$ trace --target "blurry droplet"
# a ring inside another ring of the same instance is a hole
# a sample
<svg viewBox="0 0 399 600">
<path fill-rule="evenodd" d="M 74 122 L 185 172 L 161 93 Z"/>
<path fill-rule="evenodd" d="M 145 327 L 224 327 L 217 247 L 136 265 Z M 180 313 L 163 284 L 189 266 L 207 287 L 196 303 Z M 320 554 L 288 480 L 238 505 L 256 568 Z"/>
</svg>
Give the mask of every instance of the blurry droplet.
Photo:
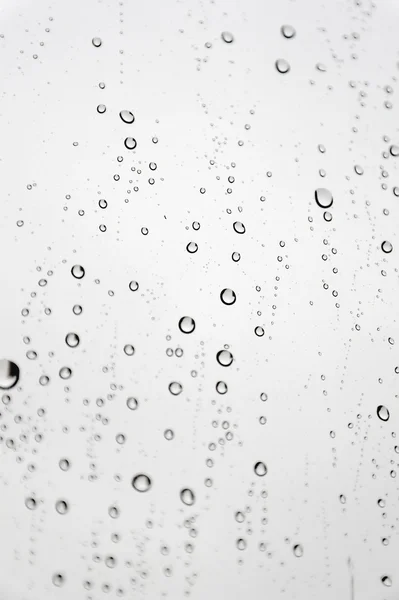
<svg viewBox="0 0 399 600">
<path fill-rule="evenodd" d="M 281 28 L 281 32 L 283 36 L 287 39 L 289 39 L 293 38 L 296 34 L 296 32 L 293 26 L 289 25 L 283 25 Z"/>
<path fill-rule="evenodd" d="M 152 484 L 151 480 L 147 475 L 143 474 L 139 474 L 134 477 L 132 481 L 132 485 L 135 490 L 139 492 L 146 492 L 151 488 Z"/>
<path fill-rule="evenodd" d="M 29 497 L 25 499 L 25 505 L 29 510 L 33 510 L 37 508 L 37 504 L 36 500 L 33 497 Z"/>
<path fill-rule="evenodd" d="M 126 401 L 127 407 L 131 410 L 137 410 L 139 404 L 137 399 L 133 397 L 129 397 Z"/>
<path fill-rule="evenodd" d="M 85 273 L 85 269 L 80 265 L 74 265 L 71 270 L 72 275 L 77 279 L 81 279 L 84 277 Z"/>
<path fill-rule="evenodd" d="M 393 586 L 392 585 L 392 581 L 390 577 L 386 575 L 381 577 L 381 582 L 382 582 L 384 586 L 389 587 Z"/>
<path fill-rule="evenodd" d="M 0 389 L 8 390 L 14 387 L 17 383 L 19 379 L 20 375 L 20 371 L 18 366 L 13 362 L 6 359 L 0 359 Z"/>
<path fill-rule="evenodd" d="M 65 515 L 68 511 L 69 510 L 68 503 L 64 500 L 58 500 L 56 503 L 55 507 L 57 512 L 61 515 Z"/>
<path fill-rule="evenodd" d="M 166 440 L 170 441 L 174 439 L 174 433 L 172 429 L 166 429 L 164 432 L 164 436 Z"/>
<path fill-rule="evenodd" d="M 276 68 L 279 73 L 284 74 L 288 73 L 290 70 L 290 66 L 288 62 L 284 59 L 278 59 L 277 61 L 276 59 L 275 66 Z"/>
<path fill-rule="evenodd" d="M 52 581 L 53 585 L 57 587 L 61 587 L 64 585 L 65 581 L 65 579 L 63 575 L 59 573 L 57 573 L 52 576 Z"/>
<path fill-rule="evenodd" d="M 246 541 L 242 538 L 239 538 L 236 542 L 236 546 L 240 551 L 244 551 L 246 549 L 247 545 Z"/>
<path fill-rule="evenodd" d="M 59 464 L 60 469 L 63 471 L 68 471 L 70 467 L 70 463 L 68 459 L 64 458 L 62 459 L 60 459 Z"/>
<path fill-rule="evenodd" d="M 180 494 L 180 498 L 182 502 L 186 505 L 190 506 L 194 504 L 195 500 L 195 496 L 193 491 L 188 488 L 186 488 L 181 490 Z"/>
<path fill-rule="evenodd" d="M 219 381 L 218 381 L 216 385 L 216 390 L 219 394 L 224 395 L 228 390 L 227 384 L 225 382 Z"/>
<path fill-rule="evenodd" d="M 293 546 L 293 552 L 296 557 L 302 557 L 303 555 L 303 548 L 301 544 L 297 544 Z"/>
<path fill-rule="evenodd" d="M 224 42 L 229 44 L 233 42 L 234 41 L 234 37 L 233 36 L 230 32 L 224 31 L 221 35 L 222 39 Z"/>
<path fill-rule="evenodd" d="M 102 45 L 102 41 L 101 38 L 97 37 L 94 37 L 92 40 L 92 42 L 93 46 L 97 48 L 101 46 Z"/>
</svg>

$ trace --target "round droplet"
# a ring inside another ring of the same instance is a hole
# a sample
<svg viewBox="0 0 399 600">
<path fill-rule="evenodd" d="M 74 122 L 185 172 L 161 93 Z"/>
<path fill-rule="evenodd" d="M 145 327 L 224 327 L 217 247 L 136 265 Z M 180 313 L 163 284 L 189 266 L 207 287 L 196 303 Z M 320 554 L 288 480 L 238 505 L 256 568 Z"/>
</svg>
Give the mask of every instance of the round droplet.
<svg viewBox="0 0 399 600">
<path fill-rule="evenodd" d="M 290 25 L 283 25 L 281 28 L 281 32 L 283 36 L 287 39 L 289 39 L 293 38 L 296 34 L 295 28 Z"/>
<path fill-rule="evenodd" d="M 245 518 L 245 514 L 240 511 L 237 511 L 235 514 L 235 520 L 240 523 L 244 522 Z"/>
<path fill-rule="evenodd" d="M 139 492 L 146 492 L 151 488 L 152 484 L 151 479 L 145 474 L 139 474 L 134 477 L 132 481 L 132 485 L 135 490 Z"/>
<path fill-rule="evenodd" d="M 236 233 L 240 234 L 244 234 L 246 230 L 244 224 L 241 222 L 237 221 L 233 223 L 233 228 Z"/>
<path fill-rule="evenodd" d="M 93 46 L 97 48 L 101 46 L 102 45 L 102 41 L 101 38 L 97 37 L 94 37 L 92 40 L 92 42 Z"/>
<path fill-rule="evenodd" d="M 390 148 L 390 152 L 393 157 L 395 157 L 399 156 L 399 146 L 395 145 L 391 145 Z"/>
<path fill-rule="evenodd" d="M 389 587 L 393 586 L 392 585 L 392 581 L 390 577 L 386 575 L 381 577 L 381 582 L 382 582 L 384 586 Z"/>
<path fill-rule="evenodd" d="M 178 324 L 180 331 L 186 334 L 188 334 L 192 333 L 195 329 L 196 325 L 194 319 L 190 318 L 192 317 L 185 316 L 180 319 Z"/>
<path fill-rule="evenodd" d="M 232 260 L 235 262 L 239 262 L 241 257 L 240 253 L 236 252 L 233 252 L 232 255 Z"/>
<path fill-rule="evenodd" d="M 133 281 L 132 279 L 129 284 L 129 289 L 134 292 L 138 290 L 139 289 L 139 285 L 137 281 Z"/>
<path fill-rule="evenodd" d="M 136 148 L 137 144 L 136 139 L 132 137 L 127 137 L 124 141 L 124 143 L 125 147 L 129 150 L 133 150 Z"/>
<path fill-rule="evenodd" d="M 288 73 L 290 70 L 290 66 L 288 62 L 284 59 L 278 59 L 277 61 L 276 59 L 275 66 L 276 68 L 279 73 L 284 74 Z"/>
<path fill-rule="evenodd" d="M 131 124 L 134 122 L 135 118 L 132 112 L 128 110 L 122 110 L 119 114 L 122 121 L 127 124 Z"/>
<path fill-rule="evenodd" d="M 377 415 L 379 418 L 381 420 L 385 422 L 389 420 L 390 414 L 388 409 L 383 405 L 379 405 L 377 408 Z"/>
<path fill-rule="evenodd" d="M 68 367 L 62 367 L 59 372 L 59 376 L 63 379 L 69 379 L 72 375 L 72 370 Z"/>
<path fill-rule="evenodd" d="M 55 507 L 57 512 L 61 515 L 65 515 L 68 511 L 69 510 L 68 503 L 64 500 L 58 500 L 56 503 Z"/>
<path fill-rule="evenodd" d="M 70 463 L 68 459 L 64 458 L 61 458 L 59 462 L 59 466 L 62 471 L 68 471 L 70 467 Z"/>
<path fill-rule="evenodd" d="M 195 501 L 195 497 L 194 493 L 191 489 L 187 488 L 185 488 L 181 490 L 180 494 L 180 498 L 183 503 L 188 506 L 189 506 L 193 505 Z"/>
<path fill-rule="evenodd" d="M 34 510 L 37 508 L 37 504 L 36 500 L 32 497 L 29 497 L 25 499 L 25 506 L 30 510 Z"/>
<path fill-rule="evenodd" d="M 229 351 L 225 350 L 221 350 L 216 354 L 217 362 L 222 366 L 227 367 L 231 365 L 233 361 L 233 356 Z"/>
<path fill-rule="evenodd" d="M 222 39 L 224 42 L 229 44 L 233 42 L 234 41 L 234 37 L 233 36 L 230 32 L 224 31 L 221 35 Z"/>
<path fill-rule="evenodd" d="M 186 248 L 189 253 L 196 253 L 198 249 L 198 247 L 197 243 L 193 242 L 190 242 L 187 246 Z"/>
<path fill-rule="evenodd" d="M 99 104 L 97 107 L 97 112 L 100 114 L 104 114 L 106 111 L 106 105 L 102 104 Z"/>
<path fill-rule="evenodd" d="M 381 245 L 381 248 L 384 253 L 391 253 L 393 249 L 391 242 L 387 241 L 383 241 Z"/>
<path fill-rule="evenodd" d="M 216 390 L 219 394 L 224 395 L 228 390 L 227 384 L 225 382 L 219 381 L 218 381 L 216 385 Z"/>
<path fill-rule="evenodd" d="M 173 382 L 169 384 L 169 390 L 172 395 L 179 395 L 182 391 L 182 385 L 178 382 Z"/>
<path fill-rule="evenodd" d="M 78 305 L 74 305 L 72 311 L 73 309 L 73 313 L 78 316 L 79 315 L 81 314 L 83 310 L 82 306 Z"/>
<path fill-rule="evenodd" d="M 254 466 L 254 471 L 257 476 L 265 476 L 267 473 L 267 468 L 265 464 L 263 462 L 259 461 Z"/>
<path fill-rule="evenodd" d="M 137 399 L 133 397 L 129 397 L 128 399 L 127 397 L 126 403 L 127 407 L 131 410 L 137 410 L 139 405 L 139 403 Z"/>
<path fill-rule="evenodd" d="M 331 213 L 327 211 L 325 211 L 323 215 L 325 221 L 327 222 L 331 222 L 333 218 Z"/>
<path fill-rule="evenodd" d="M 18 366 L 13 362 L 9 360 L 5 359 L 0 359 L 0 389 L 8 390 L 14 387 L 17 383 L 19 379 L 20 375 L 20 371 Z"/>
<path fill-rule="evenodd" d="M 236 546 L 240 551 L 244 551 L 246 549 L 247 545 L 246 541 L 242 538 L 239 538 L 236 542 Z"/>
<path fill-rule="evenodd" d="M 64 585 L 65 581 L 65 579 L 63 575 L 59 573 L 57 573 L 52 576 L 52 581 L 53 585 L 57 587 L 61 587 Z"/>
<path fill-rule="evenodd" d="M 128 356 L 133 356 L 135 352 L 135 348 L 130 344 L 126 344 L 124 347 L 124 353 Z"/>
<path fill-rule="evenodd" d="M 293 552 L 296 557 L 302 557 L 303 555 L 303 548 L 301 544 L 297 544 L 293 546 Z"/>
<path fill-rule="evenodd" d="M 315 190 L 315 200 L 319 207 L 324 208 L 328 208 L 332 206 L 333 202 L 333 197 L 331 193 L 328 189 L 324 188 L 319 188 Z"/>
<path fill-rule="evenodd" d="M 236 296 L 235 292 L 231 289 L 230 288 L 226 288 L 221 291 L 220 296 L 221 301 L 226 305 L 233 305 L 236 301 Z"/>
<path fill-rule="evenodd" d="M 68 333 L 65 339 L 66 344 L 70 347 L 73 348 L 77 347 L 79 344 L 80 340 L 79 336 L 75 333 L 71 333 Z"/>
<path fill-rule="evenodd" d="M 356 173 L 356 174 L 361 175 L 365 174 L 364 173 L 364 169 L 359 165 L 355 165 L 354 169 Z"/>
<path fill-rule="evenodd" d="M 256 336 L 258 337 L 262 337 L 264 335 L 264 331 L 263 327 L 259 326 L 257 326 L 254 331 Z"/>
<path fill-rule="evenodd" d="M 80 265 L 74 265 L 71 270 L 72 275 L 77 279 L 81 279 L 84 277 L 85 273 L 85 269 Z"/>
</svg>

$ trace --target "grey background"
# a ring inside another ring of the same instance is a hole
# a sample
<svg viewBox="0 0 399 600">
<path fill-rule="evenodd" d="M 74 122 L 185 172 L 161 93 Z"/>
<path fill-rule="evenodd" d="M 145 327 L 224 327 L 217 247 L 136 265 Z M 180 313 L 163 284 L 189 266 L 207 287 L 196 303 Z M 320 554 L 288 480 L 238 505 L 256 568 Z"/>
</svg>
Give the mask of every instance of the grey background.
<svg viewBox="0 0 399 600">
<path fill-rule="evenodd" d="M 396 2 L 240 1 L 124 2 L 6 1 L 2 4 L 0 135 L 1 225 L 1 356 L 18 363 L 22 375 L 8 405 L 1 404 L 1 560 L 0 597 L 9 600 L 59 598 L 190 598 L 388 599 L 399 597 L 398 482 L 390 473 L 397 470 L 398 354 L 388 337 L 399 340 L 397 320 L 397 233 L 399 201 L 391 191 L 399 182 L 397 158 L 382 156 L 398 139 L 396 95 L 398 48 Z M 313 198 L 316 187 L 326 187 L 334 193 L 333 220 L 328 224 Z M 152 489 L 141 495 L 132 488 L 131 478 L 141 471 L 151 476 Z M 222 368 L 214 357 L 226 343 L 235 357 L 231 368 Z M 183 335 L 177 321 L 186 314 L 196 319 L 195 333 Z M 238 302 L 226 308 L 218 296 L 225 286 L 235 290 Z M 197 503 L 188 508 L 178 498 L 182 487 L 194 489 Z M 291 72 L 281 76 L 274 67 L 278 57 L 289 61 Z M 80 345 L 72 350 L 64 342 L 67 332 L 79 333 Z M 57 499 L 66 498 L 71 509 L 63 517 L 54 510 Z M 257 478 L 252 468 L 259 459 L 268 465 L 267 476 Z M 83 264 L 86 274 L 79 283 L 70 274 L 73 264 Z M 295 26 L 296 36 L 288 41 L 279 32 L 283 23 Z M 126 126 L 118 116 L 124 108 L 133 111 L 136 122 Z M 379 404 L 389 407 L 390 419 L 384 424 L 375 413 Z M 183 392 L 175 398 L 167 389 L 172 380 L 183 384 Z M 137 141 L 136 151 L 127 152 L 122 141 L 131 134 Z M 230 391 L 223 397 L 215 392 L 216 381 L 226 381 Z M 74 372 L 67 382 L 57 375 L 65 364 Z M 128 395 L 139 399 L 138 411 L 126 409 Z M 383 254 L 379 245 L 386 239 L 394 245 L 392 254 Z M 62 588 L 51 583 L 55 572 L 66 577 Z M 183 357 L 167 357 L 166 349 L 183 348 Z M 226 44 L 220 37 L 223 30 L 233 33 L 234 43 Z M 234 221 L 245 223 L 245 235 L 233 232 Z M 107 509 L 118 505 L 121 517 L 111 520 Z M 72 468 L 64 473 L 57 464 L 66 456 Z M 233 518 L 237 510 L 248 511 L 242 525 Z M 37 510 L 27 510 L 24 499 L 34 496 Z M 114 570 L 104 564 L 109 554 L 118 560 Z M 185 250 L 192 240 L 200 247 L 194 255 Z M 136 348 L 131 358 L 122 351 L 129 342 Z M 294 556 L 293 545 L 303 545 L 303 557 Z M 166 428 L 174 429 L 174 441 L 163 438 Z M 82 316 L 72 314 L 73 304 L 83 305 Z M 131 279 L 140 282 L 138 292 L 128 290 Z M 244 552 L 235 547 L 238 538 L 247 540 Z M 51 378 L 48 387 L 38 384 L 42 374 Z M 127 436 L 124 446 L 114 440 L 119 432 Z M 27 350 L 37 351 L 36 361 L 27 360 Z M 95 108 L 103 102 L 108 110 L 101 116 Z M 393 580 L 390 588 L 380 581 L 386 574 Z M 265 329 L 263 338 L 254 335 L 256 325 Z M 103 40 L 100 49 L 91 44 L 96 35 Z M 109 202 L 106 211 L 98 207 L 100 197 Z M 353 171 L 356 163 L 365 169 L 361 177 Z M 237 264 L 230 257 L 235 250 L 242 255 Z M 121 535 L 120 543 L 111 542 L 112 532 Z M 234 437 L 228 442 L 223 420 Z"/>
</svg>

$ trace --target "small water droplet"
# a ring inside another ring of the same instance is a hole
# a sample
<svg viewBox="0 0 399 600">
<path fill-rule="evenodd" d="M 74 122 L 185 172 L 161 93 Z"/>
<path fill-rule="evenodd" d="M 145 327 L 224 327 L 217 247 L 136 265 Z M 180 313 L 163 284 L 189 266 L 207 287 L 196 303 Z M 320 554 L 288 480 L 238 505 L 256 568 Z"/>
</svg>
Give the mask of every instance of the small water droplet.
<svg viewBox="0 0 399 600">
<path fill-rule="evenodd" d="M 185 488 L 181 490 L 180 494 L 180 498 L 183 503 L 188 506 L 194 505 L 195 501 L 195 496 L 194 492 L 190 489 L 189 488 Z"/>
<path fill-rule="evenodd" d="M 80 265 L 74 265 L 71 270 L 72 275 L 77 279 L 81 279 L 84 277 L 85 273 L 85 269 Z"/>
<path fill-rule="evenodd" d="M 132 112 L 128 110 L 122 110 L 119 114 L 120 117 L 123 122 L 127 124 L 131 124 L 134 122 L 135 118 Z"/>
<path fill-rule="evenodd" d="M 132 480 L 132 485 L 135 490 L 139 492 L 146 492 L 151 488 L 152 484 L 151 479 L 145 474 L 137 474 Z"/>
<path fill-rule="evenodd" d="M 80 342 L 80 338 L 79 337 L 76 333 L 71 332 L 69 333 L 68 333 L 65 339 L 66 344 L 70 347 L 73 348 L 77 347 L 78 346 Z"/>
<path fill-rule="evenodd" d="M 124 353 L 128 356 L 133 356 L 135 352 L 135 348 L 130 344 L 126 344 L 124 347 Z"/>
<path fill-rule="evenodd" d="M 231 365 L 233 361 L 233 355 L 228 351 L 226 350 L 222 350 L 217 353 L 216 359 L 217 357 L 217 362 L 222 366 L 227 367 Z"/>
<path fill-rule="evenodd" d="M 324 208 L 328 208 L 332 206 L 333 202 L 333 197 L 331 193 L 328 189 L 324 188 L 319 188 L 315 190 L 315 200 L 319 207 Z"/>
<path fill-rule="evenodd" d="M 267 473 L 267 468 L 264 462 L 258 461 L 254 466 L 254 471 L 256 475 L 261 476 L 265 476 Z"/>
<path fill-rule="evenodd" d="M 97 48 L 101 46 L 102 45 L 102 41 L 101 38 L 97 37 L 94 37 L 92 40 L 92 42 L 93 46 Z"/>
<path fill-rule="evenodd" d="M 178 324 L 180 331 L 186 334 L 188 334 L 192 333 L 195 329 L 196 325 L 194 319 L 188 316 L 185 316 L 180 319 Z"/>
<path fill-rule="evenodd" d="M 382 582 L 384 586 L 389 587 L 393 586 L 392 585 L 392 581 L 390 577 L 386 575 L 381 577 L 381 582 Z"/>
<path fill-rule="evenodd" d="M 72 370 L 68 367 L 62 367 L 59 372 L 59 374 L 60 378 L 65 379 L 63 380 L 68 379 L 72 376 Z"/>
<path fill-rule="evenodd" d="M 297 544 L 293 546 L 293 552 L 296 557 L 302 557 L 303 555 L 303 548 L 301 544 Z"/>
<path fill-rule="evenodd" d="M 8 390 L 14 387 L 17 383 L 19 379 L 20 375 L 20 371 L 18 366 L 13 362 L 9 360 L 5 359 L 0 359 L 0 389 Z"/>
<path fill-rule="evenodd" d="M 236 301 L 236 296 L 235 292 L 231 289 L 230 288 L 226 288 L 221 291 L 220 296 L 221 301 L 226 305 L 233 305 Z"/>
<path fill-rule="evenodd" d="M 385 422 L 389 420 L 390 414 L 388 409 L 383 405 L 379 405 L 377 408 L 377 415 L 379 418 L 381 420 Z"/>
<path fill-rule="evenodd" d="M 222 39 L 224 42 L 229 44 L 233 42 L 234 41 L 234 37 L 233 36 L 230 32 L 224 31 L 221 35 Z"/>
<path fill-rule="evenodd" d="M 69 510 L 68 503 L 64 500 L 58 500 L 55 505 L 56 511 L 61 515 L 65 515 L 68 511 Z"/>
<path fill-rule="evenodd" d="M 243 223 L 238 221 L 237 221 L 233 223 L 233 228 L 236 233 L 240 234 L 244 234 L 246 230 L 246 229 Z"/>
<path fill-rule="evenodd" d="M 176 396 L 180 394 L 181 393 L 183 389 L 181 384 L 178 382 L 173 382 L 169 384 L 169 390 L 171 394 Z"/>
<path fill-rule="evenodd" d="M 390 148 L 390 152 L 393 157 L 395 157 L 399 156 L 399 146 L 395 145 L 391 145 Z"/>
<path fill-rule="evenodd" d="M 216 390 L 219 394 L 224 395 L 228 390 L 227 384 L 225 382 L 219 381 L 218 381 L 216 385 Z"/>
<path fill-rule="evenodd" d="M 137 399 L 133 397 L 129 397 L 128 399 L 127 397 L 126 403 L 127 407 L 131 410 L 137 410 L 139 405 L 139 403 Z"/>
<path fill-rule="evenodd" d="M 296 36 L 296 31 L 293 26 L 289 25 L 283 25 L 281 28 L 281 32 L 283 36 L 287 39 L 291 39 Z"/>
<path fill-rule="evenodd" d="M 288 73 L 290 70 L 290 66 L 288 62 L 284 59 L 278 59 L 277 61 L 276 59 L 275 66 L 276 68 L 279 73 L 284 74 Z"/>
<path fill-rule="evenodd" d="M 384 253 L 391 253 L 393 249 L 391 242 L 387 241 L 383 241 L 381 245 L 381 248 Z"/>
<path fill-rule="evenodd" d="M 124 141 L 124 143 L 125 147 L 129 150 L 133 150 L 136 148 L 137 144 L 136 139 L 132 137 L 127 137 Z"/>
</svg>

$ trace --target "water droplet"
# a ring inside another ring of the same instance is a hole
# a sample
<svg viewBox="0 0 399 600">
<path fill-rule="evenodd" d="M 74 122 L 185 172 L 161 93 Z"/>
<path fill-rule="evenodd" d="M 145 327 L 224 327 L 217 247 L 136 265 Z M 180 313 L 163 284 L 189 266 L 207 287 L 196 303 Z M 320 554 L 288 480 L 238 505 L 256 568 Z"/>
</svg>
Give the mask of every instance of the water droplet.
<svg viewBox="0 0 399 600">
<path fill-rule="evenodd" d="M 74 265 L 71 270 L 72 275 L 77 279 L 81 279 L 84 277 L 85 273 L 85 269 L 80 265 Z"/>
<path fill-rule="evenodd" d="M 393 586 L 392 585 L 392 581 L 390 577 L 386 575 L 381 577 L 381 582 L 382 582 L 384 586 L 389 587 Z"/>
<path fill-rule="evenodd" d="M 221 301 L 226 305 L 233 305 L 236 301 L 236 296 L 235 292 L 231 289 L 230 288 L 226 288 L 221 291 L 220 296 Z"/>
<path fill-rule="evenodd" d="M 387 241 L 383 241 L 381 245 L 381 248 L 384 253 L 391 253 L 393 249 L 391 242 Z"/>
<path fill-rule="evenodd" d="M 93 46 L 97 48 L 101 46 L 102 45 L 102 41 L 101 38 L 97 37 L 94 37 L 92 40 L 92 42 Z"/>
<path fill-rule="evenodd" d="M 264 477 L 267 473 L 267 468 L 264 462 L 258 461 L 254 466 L 254 471 L 256 475 Z"/>
<path fill-rule="evenodd" d="M 123 122 L 127 124 L 131 124 L 134 122 L 135 118 L 132 112 L 128 110 L 122 110 L 119 114 L 120 117 Z"/>
<path fill-rule="evenodd" d="M 333 218 L 331 213 L 327 211 L 325 211 L 323 215 L 324 218 L 326 222 L 331 222 Z"/>
<path fill-rule="evenodd" d="M 59 573 L 57 573 L 52 576 L 52 581 L 53 585 L 57 587 L 61 587 L 64 585 L 65 581 L 65 579 L 63 575 Z"/>
<path fill-rule="evenodd" d="M 331 193 L 328 189 L 324 188 L 319 188 L 315 190 L 315 200 L 319 207 L 324 208 L 328 208 L 332 206 L 333 202 L 333 197 Z"/>
<path fill-rule="evenodd" d="M 234 37 L 233 36 L 230 32 L 224 31 L 221 35 L 222 39 L 224 42 L 229 44 L 233 42 L 234 41 Z"/>
<path fill-rule="evenodd" d="M 395 157 L 399 156 L 399 146 L 395 145 L 391 145 L 390 148 L 390 152 L 393 157 Z"/>
<path fill-rule="evenodd" d="M 166 440 L 170 441 L 174 439 L 174 433 L 172 429 L 166 429 L 164 432 L 164 436 Z"/>
<path fill-rule="evenodd" d="M 133 150 L 136 148 L 137 144 L 136 139 L 132 137 L 127 137 L 124 141 L 124 143 L 125 147 L 129 150 Z"/>
<path fill-rule="evenodd" d="M 180 494 L 180 498 L 183 503 L 188 506 L 194 505 L 195 501 L 195 497 L 194 493 L 191 489 L 187 488 L 185 488 L 181 490 Z"/>
<path fill-rule="evenodd" d="M 232 255 L 232 260 L 235 262 L 239 262 L 241 258 L 241 257 L 240 253 L 236 252 L 233 252 Z"/>
<path fill-rule="evenodd" d="M 83 311 L 82 306 L 78 305 L 74 305 L 72 310 L 75 315 L 80 315 L 82 312 Z"/>
<path fill-rule="evenodd" d="M 180 319 L 178 324 L 180 331 L 186 334 L 188 334 L 192 333 L 195 329 L 196 325 L 194 319 L 190 318 L 192 317 L 185 316 Z"/>
<path fill-rule="evenodd" d="M 284 74 L 288 73 L 290 70 L 290 66 L 288 62 L 284 59 L 278 59 L 277 61 L 276 59 L 275 66 L 276 68 L 279 73 Z"/>
<path fill-rule="evenodd" d="M 245 518 L 245 516 L 241 511 L 237 511 L 235 514 L 235 520 L 240 523 L 244 522 Z"/>
<path fill-rule="evenodd" d="M 290 39 L 296 36 L 296 32 L 293 26 L 289 25 L 283 25 L 281 28 L 281 32 L 283 36 L 287 39 Z"/>
<path fill-rule="evenodd" d="M 132 480 L 132 485 L 135 490 L 139 492 L 146 492 L 151 488 L 152 484 L 152 482 L 150 478 L 145 474 L 137 474 Z"/>
<path fill-rule="evenodd" d="M 241 222 L 237 221 L 233 223 L 233 228 L 236 233 L 240 234 L 244 234 L 246 230 L 244 224 Z"/>
<path fill-rule="evenodd" d="M 65 515 L 68 511 L 69 510 L 68 503 L 64 500 L 58 500 L 55 505 L 56 511 L 61 515 Z"/>
<path fill-rule="evenodd" d="M 139 404 L 137 399 L 133 397 L 129 397 L 126 401 L 127 407 L 131 410 L 137 410 Z"/>
<path fill-rule="evenodd" d="M 216 390 L 219 394 L 224 395 L 228 390 L 227 384 L 225 382 L 219 381 L 218 381 L 216 385 Z"/>
<path fill-rule="evenodd" d="M 132 279 L 129 284 L 129 289 L 134 292 L 138 290 L 139 289 L 139 285 L 137 281 L 133 281 Z"/>
<path fill-rule="evenodd" d="M 385 422 L 389 420 L 390 414 L 388 409 L 383 405 L 379 405 L 377 408 L 377 415 L 379 418 L 381 420 Z"/>
<path fill-rule="evenodd" d="M 365 174 L 364 173 L 364 169 L 359 165 L 355 165 L 354 169 L 356 173 L 356 174 L 361 175 Z"/>
<path fill-rule="evenodd" d="M 133 356 L 135 352 L 135 348 L 130 344 L 126 344 L 124 347 L 124 353 L 128 356 Z"/>
<path fill-rule="evenodd" d="M 236 542 L 236 546 L 240 551 L 244 551 L 246 549 L 247 545 L 246 541 L 242 538 L 238 538 Z"/>
<path fill-rule="evenodd" d="M 178 382 L 173 382 L 169 384 L 169 390 L 172 395 L 179 395 L 182 391 L 182 385 Z"/>
<path fill-rule="evenodd" d="M 229 351 L 225 350 L 221 350 L 216 354 L 217 362 L 222 366 L 227 367 L 231 365 L 233 361 L 233 356 Z"/>
<path fill-rule="evenodd" d="M 59 464 L 60 469 L 65 472 L 69 470 L 70 466 L 70 463 L 68 459 L 64 458 L 62 459 L 60 459 Z"/>
<path fill-rule="evenodd" d="M 254 331 L 256 335 L 256 336 L 261 337 L 264 335 L 264 331 L 263 327 L 259 326 L 257 326 Z"/>
<path fill-rule="evenodd" d="M 0 389 L 4 389 L 7 390 L 13 388 L 17 383 L 19 379 L 20 375 L 20 371 L 18 366 L 13 362 L 6 359 L 0 359 Z"/>
<path fill-rule="evenodd" d="M 59 372 L 59 376 L 63 379 L 69 379 L 72 375 L 72 370 L 68 367 L 62 367 Z"/>
<path fill-rule="evenodd" d="M 297 544 L 293 546 L 293 552 L 296 557 L 302 557 L 303 555 L 303 548 L 301 544 Z"/>
<path fill-rule="evenodd" d="M 104 114 L 106 111 L 106 105 L 102 104 L 99 104 L 97 107 L 97 112 L 100 114 Z"/>
<path fill-rule="evenodd" d="M 37 504 L 36 500 L 32 497 L 29 497 L 25 499 L 25 506 L 30 510 L 34 510 L 37 508 Z"/>
<path fill-rule="evenodd" d="M 75 333 L 71 333 L 73 332 L 69 333 L 68 333 L 65 339 L 66 344 L 70 347 L 73 348 L 77 347 L 79 345 L 80 341 L 80 340 L 79 336 Z"/>
</svg>

